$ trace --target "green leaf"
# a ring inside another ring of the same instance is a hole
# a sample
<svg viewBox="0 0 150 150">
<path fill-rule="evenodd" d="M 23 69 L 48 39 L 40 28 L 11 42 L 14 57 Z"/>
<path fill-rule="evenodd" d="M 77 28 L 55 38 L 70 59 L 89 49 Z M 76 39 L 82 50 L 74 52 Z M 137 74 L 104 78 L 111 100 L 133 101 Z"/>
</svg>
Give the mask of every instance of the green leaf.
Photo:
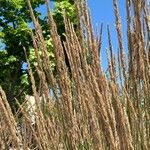
<svg viewBox="0 0 150 150">
<path fill-rule="evenodd" d="M 24 73 L 21 77 L 21 84 L 25 85 L 29 85 L 29 77 L 27 73 L 25 75 Z"/>
</svg>

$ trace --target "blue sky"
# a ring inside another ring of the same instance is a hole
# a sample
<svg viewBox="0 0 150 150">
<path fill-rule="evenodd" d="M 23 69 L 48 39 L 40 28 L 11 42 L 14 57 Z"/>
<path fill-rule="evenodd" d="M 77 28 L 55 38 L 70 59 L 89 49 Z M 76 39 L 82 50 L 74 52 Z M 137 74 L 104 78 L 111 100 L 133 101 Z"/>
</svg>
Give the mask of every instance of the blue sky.
<svg viewBox="0 0 150 150">
<path fill-rule="evenodd" d="M 106 53 L 105 49 L 109 47 L 108 44 L 107 29 L 107 25 L 110 25 L 112 42 L 114 50 L 117 56 L 118 43 L 117 40 L 117 36 L 115 26 L 115 20 L 113 6 L 113 0 L 87 0 L 90 11 L 91 16 L 94 30 L 95 31 L 97 24 L 100 30 L 100 26 L 102 22 L 103 24 L 103 32 L 102 41 L 101 58 L 102 66 L 105 71 L 107 68 L 107 62 Z M 125 51 L 127 52 L 127 45 L 126 28 L 126 7 L 125 0 L 118 0 L 119 10 L 122 22 L 123 39 Z M 47 13 L 47 11 L 45 5 L 44 5 L 37 9 L 37 10 L 42 13 L 42 19 Z M 52 9 L 53 5 L 51 2 L 51 7 Z M 32 25 L 32 23 L 30 27 L 34 26 Z"/>
<path fill-rule="evenodd" d="M 118 44 L 117 40 L 117 36 L 115 28 L 115 20 L 113 6 L 113 0 L 88 0 L 88 3 L 90 10 L 92 18 L 92 22 L 95 30 L 96 26 L 97 23 L 100 28 L 100 24 L 103 23 L 104 27 L 102 41 L 102 50 L 101 48 L 102 63 L 103 69 L 106 70 L 107 68 L 107 60 L 105 52 L 105 49 L 108 48 L 107 30 L 107 24 L 110 25 L 111 33 L 111 35 L 114 51 L 117 55 Z M 127 46 L 126 28 L 126 7 L 125 0 L 118 0 L 119 9 L 122 22 L 122 24 L 123 38 L 125 51 L 128 51 L 126 50 Z"/>
</svg>

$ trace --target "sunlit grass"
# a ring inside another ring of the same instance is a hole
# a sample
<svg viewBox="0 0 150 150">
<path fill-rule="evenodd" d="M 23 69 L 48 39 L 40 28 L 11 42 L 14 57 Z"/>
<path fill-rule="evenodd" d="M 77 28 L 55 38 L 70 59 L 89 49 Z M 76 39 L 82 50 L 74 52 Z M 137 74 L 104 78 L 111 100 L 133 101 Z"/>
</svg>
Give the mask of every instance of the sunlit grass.
<svg viewBox="0 0 150 150">
<path fill-rule="evenodd" d="M 148 150 L 150 147 L 150 73 L 150 59 L 149 54 L 150 42 L 150 30 L 149 13 L 146 4 L 141 0 L 132 0 L 134 1 L 127 0 L 127 16 L 128 56 L 127 61 L 125 57 L 122 39 L 121 24 L 118 9 L 117 0 L 113 0 L 116 20 L 116 30 L 118 38 L 119 48 L 118 58 L 116 58 L 112 49 L 109 27 L 108 32 L 109 48 L 106 50 L 108 63 L 108 68 L 109 74 L 106 76 L 102 69 L 100 62 L 100 53 L 102 29 L 100 37 L 94 38 L 91 20 L 85 3 L 81 3 L 77 4 L 77 8 L 79 17 L 79 32 L 76 34 L 73 27 L 64 14 L 64 21 L 66 33 L 66 39 L 63 46 L 57 31 L 56 25 L 48 7 L 48 19 L 50 27 L 51 36 L 54 46 L 54 53 L 56 61 L 57 79 L 53 74 L 47 50 L 40 26 L 33 13 L 29 2 L 31 16 L 35 26 L 36 32 L 31 34 L 38 63 L 36 70 L 42 85 L 42 90 L 39 94 L 35 85 L 35 80 L 29 60 L 28 63 L 29 72 L 32 85 L 33 97 L 34 95 L 36 103 L 35 116 L 35 124 L 33 125 L 26 109 L 25 104 L 21 104 L 19 111 L 13 116 L 4 91 L 0 88 L 0 148 L 5 150 L 13 147 L 19 149 L 20 145 L 24 149 L 36 149 L 47 150 L 54 149 L 85 150 L 90 149 L 96 150 L 98 149 L 103 150 L 107 149 L 116 150 L 122 150 L 139 149 Z M 71 67 L 70 73 L 65 62 L 64 47 Z M 46 103 L 44 108 L 39 105 L 41 95 L 45 96 Z M 17 129 L 20 121 L 21 130 L 19 133 Z M 42 58 L 39 54 L 39 50 L 42 50 Z M 49 95 L 49 86 L 53 94 Z M 131 19 L 131 8 L 134 13 Z"/>
</svg>

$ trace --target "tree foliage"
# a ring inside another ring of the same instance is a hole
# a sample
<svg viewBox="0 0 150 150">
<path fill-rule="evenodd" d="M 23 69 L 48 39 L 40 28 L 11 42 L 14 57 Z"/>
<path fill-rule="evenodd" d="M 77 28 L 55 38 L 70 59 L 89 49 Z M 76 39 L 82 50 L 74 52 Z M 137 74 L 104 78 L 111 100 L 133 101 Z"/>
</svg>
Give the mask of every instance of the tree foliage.
<svg viewBox="0 0 150 150">
<path fill-rule="evenodd" d="M 31 94 L 31 87 L 28 73 L 26 65 L 26 61 L 24 53 L 24 48 L 26 49 L 29 60 L 34 71 L 35 70 L 34 65 L 36 65 L 36 59 L 34 51 L 30 34 L 31 30 L 28 26 L 32 23 L 29 10 L 26 1 L 22 0 L 0 0 L 0 38 L 5 48 L 0 51 L 0 84 L 6 92 L 9 102 L 13 105 L 15 98 L 20 99 L 23 94 Z M 59 1 L 55 1 L 55 6 L 53 10 L 53 15 L 58 27 L 58 32 L 62 38 L 65 32 L 63 23 L 62 10 L 64 9 L 71 21 L 76 25 L 76 16 L 75 12 L 74 1 L 70 0 L 63 0 Z M 42 26 L 43 33 L 49 53 L 49 56 L 51 61 L 50 63 L 54 71 L 55 67 L 53 49 L 53 45 L 50 36 L 49 28 L 47 22 L 46 15 L 44 19 L 40 19 L 41 13 L 37 12 L 37 8 L 44 4 L 44 0 L 32 0 L 31 2 L 32 6 L 35 16 L 39 18 L 39 21 Z M 34 33 L 34 28 L 32 30 Z"/>
</svg>

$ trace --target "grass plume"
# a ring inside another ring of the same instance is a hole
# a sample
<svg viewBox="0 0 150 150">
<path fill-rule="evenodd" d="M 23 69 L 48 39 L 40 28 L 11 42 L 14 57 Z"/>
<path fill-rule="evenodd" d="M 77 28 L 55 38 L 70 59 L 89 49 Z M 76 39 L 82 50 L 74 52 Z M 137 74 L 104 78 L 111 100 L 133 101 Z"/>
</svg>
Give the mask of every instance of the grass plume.
<svg viewBox="0 0 150 150">
<path fill-rule="evenodd" d="M 36 67 L 37 74 L 42 85 L 42 89 L 39 93 L 35 84 L 35 79 L 30 66 L 30 62 L 28 61 L 29 72 L 32 85 L 33 96 L 35 97 L 37 107 L 36 112 L 36 124 L 33 126 L 23 105 L 19 106 L 20 110 L 14 116 L 11 111 L 4 92 L 0 87 L 0 145 L 1 149 L 8 149 L 9 145 L 15 148 L 19 148 L 20 144 L 25 149 L 38 149 L 42 150 L 53 149 L 101 149 L 122 150 L 141 149 L 148 150 L 150 147 L 150 74 L 150 55 L 149 51 L 150 45 L 150 20 L 148 7 L 146 1 L 126 0 L 127 24 L 128 50 L 128 56 L 126 60 L 123 44 L 121 25 L 121 21 L 118 8 L 117 0 L 113 0 L 114 6 L 114 13 L 116 20 L 116 29 L 119 47 L 118 60 L 113 51 L 111 40 L 111 31 L 109 26 L 107 26 L 109 46 L 106 50 L 108 63 L 109 77 L 107 77 L 102 69 L 100 58 L 100 51 L 102 40 L 102 33 L 103 29 L 102 25 L 100 36 L 95 38 L 90 15 L 88 9 L 87 4 L 84 0 L 76 4 L 78 14 L 79 30 L 77 34 L 72 24 L 66 16 L 65 11 L 63 14 L 65 29 L 65 41 L 62 42 L 57 32 L 57 28 L 49 6 L 48 0 L 46 0 L 46 4 L 48 12 L 48 22 L 54 47 L 54 52 L 56 63 L 57 77 L 54 76 L 51 67 L 47 49 L 38 19 L 34 16 L 30 0 L 27 0 L 32 18 L 35 28 L 35 33 L 31 34 L 32 38 L 38 65 Z M 45 109 L 40 107 L 39 101 L 41 95 L 45 95 L 46 103 Z M 64 47 L 71 67 L 71 77 L 66 64 L 65 60 Z M 19 114 L 22 114 L 20 126 L 25 130 L 18 133 L 17 128 Z M 49 95 L 49 87 L 53 94 Z M 38 54 L 42 50 L 42 56 Z M 131 8 L 134 11 L 131 13 Z"/>
</svg>

